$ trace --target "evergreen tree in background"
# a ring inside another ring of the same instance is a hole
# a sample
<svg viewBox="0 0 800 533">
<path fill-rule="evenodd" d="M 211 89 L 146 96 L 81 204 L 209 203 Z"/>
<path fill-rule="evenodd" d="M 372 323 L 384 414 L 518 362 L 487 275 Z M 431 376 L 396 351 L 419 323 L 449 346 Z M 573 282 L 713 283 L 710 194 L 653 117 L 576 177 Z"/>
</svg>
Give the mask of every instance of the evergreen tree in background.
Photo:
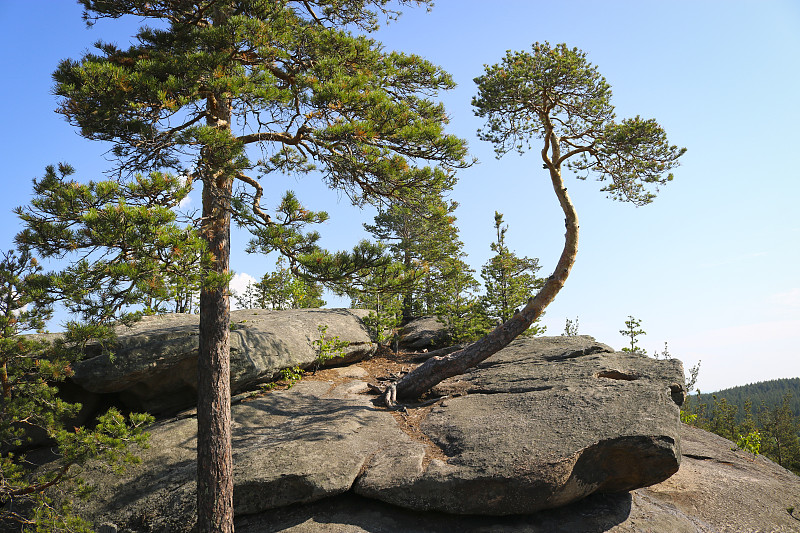
<svg viewBox="0 0 800 533">
<path fill-rule="evenodd" d="M 792 412 L 793 397 L 791 393 L 786 393 L 780 401 L 769 404 L 763 402 L 756 417 L 752 411 L 752 401 L 748 398 L 744 399 L 741 406 L 722 395 L 727 391 L 721 391 L 717 394 L 705 395 L 698 394 L 687 399 L 681 411 L 681 420 L 687 423 L 719 435 L 735 443 L 736 448 L 756 454 L 762 454 L 795 473 L 800 475 L 800 418 Z M 699 364 L 691 369 L 690 391 L 696 378 Z"/>
<path fill-rule="evenodd" d="M 201 257 L 202 246 L 197 235 L 191 227 L 187 227 L 185 231 L 192 236 L 186 240 L 198 244 L 183 249 L 171 259 L 170 266 L 167 270 L 166 277 L 168 295 L 162 300 L 147 303 L 147 308 L 155 313 L 192 313 L 196 311 L 202 280 Z"/>
<path fill-rule="evenodd" d="M 629 342 L 630 346 L 621 348 L 623 352 L 636 353 L 646 355 L 646 351 L 637 345 L 638 339 L 639 336 L 646 335 L 646 333 L 641 327 L 641 321 L 629 315 L 625 323 L 625 329 L 619 331 L 620 334 L 629 338 Z M 667 350 L 665 345 L 665 351 Z"/>
<path fill-rule="evenodd" d="M 791 412 L 791 394 L 786 394 L 778 405 L 771 407 L 762 404 L 758 417 L 762 435 L 762 447 L 765 454 L 772 458 L 780 465 L 795 472 L 800 474 L 800 419 Z"/>
<path fill-rule="evenodd" d="M 406 278 L 407 272 L 400 263 L 391 262 L 372 269 L 369 275 L 358 284 L 338 287 L 338 294 L 350 296 L 351 301 L 350 308 L 365 309 L 369 311 L 369 315 L 363 319 L 374 342 L 383 342 L 394 338 L 398 327 L 402 321 L 402 294 L 407 291 L 408 286 L 413 285 L 415 280 Z"/>
<path fill-rule="evenodd" d="M 503 215 L 496 211 L 494 216 L 496 235 L 496 241 L 491 244 L 491 250 L 496 254 L 481 268 L 481 275 L 483 279 L 486 293 L 483 299 L 486 313 L 492 318 L 504 323 L 512 317 L 515 311 L 523 306 L 544 285 L 545 279 L 535 277 L 539 269 L 538 259 L 518 256 L 510 251 L 505 241 L 505 236 L 509 226 L 503 224 Z M 533 325 L 525 333 L 534 334 L 542 334 L 545 328 Z"/>
<path fill-rule="evenodd" d="M 457 202 L 444 200 L 439 192 L 427 194 L 425 203 L 419 208 L 410 208 L 397 203 L 391 205 L 375 217 L 374 224 L 364 224 L 365 228 L 380 242 L 387 246 L 394 259 L 396 267 L 404 272 L 404 283 L 394 284 L 400 292 L 402 315 L 398 321 L 387 320 L 385 325 L 404 323 L 423 315 L 435 315 L 446 325 L 450 342 L 457 343 L 475 340 L 490 330 L 490 322 L 477 295 L 479 285 L 474 277 L 474 272 L 464 261 L 463 244 L 459 237 L 454 212 L 458 206 Z"/>
<path fill-rule="evenodd" d="M 765 405 L 772 408 L 781 404 L 788 395 L 791 411 L 794 416 L 800 417 L 800 378 L 784 378 L 743 385 L 720 390 L 714 393 L 719 397 L 723 397 L 739 408 L 741 413 L 745 403 L 749 398 L 754 406 Z M 696 399 L 701 402 L 711 402 L 710 394 L 700 394 Z"/>
<path fill-rule="evenodd" d="M 577 316 L 574 321 L 573 321 L 568 318 L 565 319 L 565 326 L 564 331 L 560 336 L 577 336 L 579 329 L 579 319 Z"/>
<path fill-rule="evenodd" d="M 729 440 L 736 441 L 736 417 L 737 407 L 728 403 L 725 398 L 718 398 L 712 395 L 713 401 L 710 421 L 707 427 L 708 430 Z"/>
<path fill-rule="evenodd" d="M 252 309 L 258 308 L 275 310 L 323 307 L 326 303 L 322 298 L 324 289 L 321 283 L 308 281 L 296 275 L 284 266 L 285 260 L 282 256 L 277 262 L 275 271 L 267 273 L 256 283 L 249 283 L 242 295 L 234 294 L 237 303 L 241 308 Z"/>
<path fill-rule="evenodd" d="M 459 240 L 454 213 L 458 203 L 444 200 L 439 190 L 427 194 L 422 205 L 414 208 L 395 202 L 375 216 L 373 224 L 364 224 L 365 229 L 375 238 L 387 246 L 395 262 L 403 266 L 407 277 L 416 281 L 406 284 L 402 297 L 402 311 L 403 323 L 417 316 L 434 314 L 441 301 L 441 289 L 447 269 L 447 263 L 450 258 L 462 256 L 463 243 Z"/>
<path fill-rule="evenodd" d="M 440 298 L 436 311 L 437 316 L 446 325 L 450 342 L 456 344 L 474 341 L 487 333 L 492 327 L 491 319 L 487 315 L 481 299 L 478 295 L 480 287 L 474 276 L 474 271 L 463 260 L 461 255 L 444 261 L 442 268 L 442 283 L 437 294 Z"/>
<path fill-rule="evenodd" d="M 382 19 L 396 16 L 389 6 L 429 4 L 410 0 L 284 0 L 276 2 L 253 0 L 161 0 L 82 0 L 87 22 L 129 16 L 158 22 L 153 27 L 143 26 L 128 49 L 102 42 L 80 60 L 64 60 L 54 74 L 61 113 L 87 138 L 111 143 L 120 178 L 153 170 L 189 171 L 190 183 L 202 185 L 203 208 L 198 231 L 205 243 L 203 259 L 204 276 L 200 296 L 200 336 L 198 402 L 198 531 L 233 531 L 233 496 L 230 427 L 229 343 L 230 304 L 228 287 L 231 219 L 254 232 L 254 251 L 278 251 L 290 259 L 290 268 L 304 268 L 322 282 L 348 275 L 365 277 L 367 268 L 380 260 L 380 249 L 362 242 L 350 253 L 327 253 L 318 246 L 319 235 L 306 227 L 326 219 L 326 213 L 312 212 L 284 196 L 274 216 L 266 211 L 261 200 L 275 201 L 276 190 L 265 190 L 259 177 L 284 172 L 304 173 L 316 169 L 327 184 L 345 193 L 357 205 L 392 198 L 419 204 L 420 191 L 443 190 L 453 181 L 452 169 L 465 165 L 465 143 L 443 133 L 446 112 L 428 96 L 454 85 L 448 74 L 418 56 L 385 51 L 378 42 L 350 31 L 373 32 Z M 251 159 L 247 148 L 258 147 L 259 159 Z M 419 161 L 440 164 L 435 168 L 418 166 Z"/>
</svg>

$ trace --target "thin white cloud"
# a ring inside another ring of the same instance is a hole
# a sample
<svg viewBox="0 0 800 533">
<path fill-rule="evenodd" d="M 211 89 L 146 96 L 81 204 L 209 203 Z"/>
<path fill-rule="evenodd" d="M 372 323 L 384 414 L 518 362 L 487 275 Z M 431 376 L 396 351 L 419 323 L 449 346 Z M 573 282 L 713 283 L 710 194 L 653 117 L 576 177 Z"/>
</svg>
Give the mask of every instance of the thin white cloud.
<svg viewBox="0 0 800 533">
<path fill-rule="evenodd" d="M 255 283 L 258 281 L 254 277 L 246 273 L 238 273 L 233 276 L 229 285 L 232 294 L 237 295 L 242 295 L 250 283 Z M 232 309 L 240 309 L 235 298 L 231 298 L 231 303 Z"/>
<path fill-rule="evenodd" d="M 187 195 L 178 205 L 179 209 L 184 209 L 191 204 L 192 201 L 190 195 Z M 185 172 L 179 176 L 182 184 L 185 185 L 189 179 L 189 173 Z M 192 168 L 192 173 L 194 170 Z"/>
<path fill-rule="evenodd" d="M 793 288 L 787 291 L 771 295 L 770 299 L 770 303 L 777 306 L 793 308 L 800 308 L 800 288 Z"/>
</svg>

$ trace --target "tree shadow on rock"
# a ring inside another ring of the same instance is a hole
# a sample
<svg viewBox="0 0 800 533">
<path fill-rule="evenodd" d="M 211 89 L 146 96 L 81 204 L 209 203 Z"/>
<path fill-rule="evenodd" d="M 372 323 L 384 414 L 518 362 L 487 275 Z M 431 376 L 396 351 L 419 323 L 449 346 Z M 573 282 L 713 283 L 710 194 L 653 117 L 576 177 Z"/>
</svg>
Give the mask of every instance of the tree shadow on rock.
<svg viewBox="0 0 800 533">
<path fill-rule="evenodd" d="M 501 531 L 507 533 L 599 533 L 607 531 L 627 520 L 631 513 L 632 498 L 629 493 L 594 495 L 570 505 L 529 515 L 501 516 L 452 515 L 444 513 L 411 511 L 348 493 L 311 504 L 290 506 L 258 515 L 238 516 L 236 520 L 236 533 L 274 533 L 290 530 L 297 533 L 319 531 L 390 533 L 401 531 L 405 533 L 485 533 Z"/>
</svg>

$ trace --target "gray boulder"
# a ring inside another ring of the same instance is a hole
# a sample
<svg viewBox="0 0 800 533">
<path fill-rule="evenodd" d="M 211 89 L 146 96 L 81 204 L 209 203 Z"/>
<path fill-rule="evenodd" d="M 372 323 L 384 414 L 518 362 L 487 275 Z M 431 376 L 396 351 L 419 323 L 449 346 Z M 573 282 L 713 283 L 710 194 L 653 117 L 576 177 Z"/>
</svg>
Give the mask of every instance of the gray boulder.
<svg viewBox="0 0 800 533">
<path fill-rule="evenodd" d="M 404 350 L 413 351 L 431 350 L 435 348 L 441 348 L 447 344 L 448 336 L 446 325 L 434 316 L 427 316 L 412 320 L 401 329 L 399 339 L 399 347 Z"/>
<path fill-rule="evenodd" d="M 163 412 L 190 405 L 196 401 L 197 359 L 199 336 L 199 316 L 190 314 L 172 314 L 144 318 L 131 327 L 120 326 L 117 331 L 119 344 L 113 349 L 113 355 L 98 355 L 84 360 L 74 365 L 75 374 L 71 380 L 91 393 L 118 393 L 129 407 L 155 413 Z M 343 357 L 327 361 L 323 365 L 340 364 L 359 360 L 374 354 L 375 347 L 359 317 L 346 309 L 298 309 L 281 311 L 263 310 L 238 310 L 231 313 L 230 351 L 231 355 L 231 387 L 234 392 L 257 383 L 273 379 L 280 370 L 295 366 L 307 367 L 313 365 L 318 354 L 312 341 L 319 339 L 318 325 L 327 325 L 326 338 L 338 337 L 349 344 Z"/>
<path fill-rule="evenodd" d="M 232 407 L 235 487 L 234 499 L 236 516 L 244 516 L 297 503 L 313 502 L 347 492 L 370 457 L 390 445 L 413 446 L 411 439 L 400 430 L 392 413 L 374 408 L 368 396 L 358 394 L 366 389 L 366 382 L 349 380 L 337 386 L 326 381 L 303 381 L 290 388 L 240 402 Z M 150 448 L 142 453 L 142 465 L 127 470 L 123 475 L 90 466 L 88 477 L 97 488 L 90 499 L 76 502 L 75 507 L 79 513 L 97 523 L 102 520 L 117 525 L 120 531 L 188 532 L 192 530 L 196 513 L 196 418 L 192 415 L 159 422 L 150 429 Z"/>
<path fill-rule="evenodd" d="M 716 435 L 690 426 L 681 425 L 681 443 L 684 454 L 679 471 L 661 483 L 629 492 L 594 494 L 582 500 L 554 509 L 544 510 L 534 514 L 499 517 L 454 515 L 436 512 L 414 512 L 349 493 L 301 506 L 292 506 L 257 515 L 239 516 L 236 520 L 236 533 L 290 532 L 295 533 L 392 533 L 400 531 L 407 533 L 586 533 L 590 532 L 625 533 L 786 533 L 800 531 L 800 478 L 765 458 L 734 450 L 731 442 Z"/>
<path fill-rule="evenodd" d="M 521 338 L 477 367 L 436 387 L 433 393 L 452 396 L 434 407 L 421 425 L 421 430 L 447 457 L 446 463 L 434 459 L 424 470 L 415 456 L 405 453 L 375 455 L 354 489 L 357 493 L 410 509 L 443 511 L 448 513 L 501 515 L 527 513 L 560 506 L 597 492 L 623 492 L 663 481 L 678 470 L 680 461 L 679 408 L 683 401 L 683 371 L 680 361 L 660 361 L 611 349 L 589 337 Z"/>
<path fill-rule="evenodd" d="M 617 353 L 589 337 L 521 339 L 465 375 L 442 383 L 436 392 L 453 395 L 435 406 L 413 408 L 402 414 L 375 407 L 357 371 L 333 381 L 302 381 L 287 391 L 275 391 L 234 405 L 235 508 L 238 521 L 267 524 L 275 510 L 301 504 L 322 505 L 344 501 L 391 503 L 406 516 L 428 510 L 453 515 L 517 515 L 563 506 L 600 492 L 618 493 L 661 482 L 677 471 L 680 459 L 678 405 L 683 399 L 683 376 L 680 363 Z M 123 531 L 189 531 L 194 517 L 196 422 L 192 416 L 159 423 L 152 430 L 152 447 L 144 453 L 143 464 L 120 476 L 90 467 L 87 477 L 99 486 L 91 501 L 76 503 L 78 511 L 94 521 L 114 523 Z M 252 531 L 280 531 L 266 525 Z"/>
</svg>

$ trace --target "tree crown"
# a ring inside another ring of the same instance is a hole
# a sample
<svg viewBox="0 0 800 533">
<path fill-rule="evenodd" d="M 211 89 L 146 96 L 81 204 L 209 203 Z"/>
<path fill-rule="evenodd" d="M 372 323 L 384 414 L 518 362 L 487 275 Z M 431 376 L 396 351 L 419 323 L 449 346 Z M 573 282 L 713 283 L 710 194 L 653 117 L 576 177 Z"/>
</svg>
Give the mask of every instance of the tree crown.
<svg viewBox="0 0 800 533">
<path fill-rule="evenodd" d="M 685 150 L 669 144 L 664 131 L 656 121 L 639 117 L 617 121 L 611 101 L 611 87 L 582 51 L 562 44 L 553 46 L 546 42 L 533 44 L 531 52 L 508 52 L 499 64 L 485 67 L 485 74 L 475 78 L 479 93 L 473 100 L 476 116 L 486 118 L 487 128 L 478 132 L 479 138 L 492 142 L 499 157 L 512 150 L 522 152 L 531 146 L 531 138 L 544 140 L 543 156 L 546 164 L 559 172 L 564 162 L 583 179 L 593 172 L 599 181 L 609 182 L 601 189 L 614 199 L 641 205 L 651 202 L 655 195 L 646 188 L 650 185 L 659 186 L 673 179 L 669 173 Z"/>
<path fill-rule="evenodd" d="M 237 183 L 230 203 L 232 218 L 255 235 L 253 250 L 278 251 L 289 258 L 293 269 L 299 264 L 326 280 L 344 262 L 355 268 L 359 260 L 369 261 L 380 253 L 362 244 L 347 257 L 327 254 L 317 245 L 318 236 L 303 229 L 324 219 L 295 202 L 273 197 L 274 212 L 265 207 L 264 176 L 273 173 L 303 173 L 316 170 L 330 187 L 344 193 L 356 205 L 396 200 L 411 204 L 421 202 L 421 191 L 448 188 L 454 181 L 453 171 L 466 165 L 466 142 L 443 131 L 448 120 L 442 105 L 431 99 L 437 92 L 455 86 L 449 74 L 419 56 L 387 51 L 375 39 L 350 31 L 373 32 L 380 17 L 394 18 L 397 14 L 393 7 L 431 2 L 374 0 L 254 1 L 215 0 L 198 2 L 126 0 L 119 2 L 83 0 L 86 21 L 130 15 L 166 21 L 166 28 L 142 27 L 128 50 L 98 41 L 95 51 L 77 60 L 64 60 L 54 74 L 56 94 L 61 97 L 59 111 L 88 138 L 110 141 L 121 173 L 160 169 L 178 170 L 214 190 L 222 179 Z"/>
</svg>

